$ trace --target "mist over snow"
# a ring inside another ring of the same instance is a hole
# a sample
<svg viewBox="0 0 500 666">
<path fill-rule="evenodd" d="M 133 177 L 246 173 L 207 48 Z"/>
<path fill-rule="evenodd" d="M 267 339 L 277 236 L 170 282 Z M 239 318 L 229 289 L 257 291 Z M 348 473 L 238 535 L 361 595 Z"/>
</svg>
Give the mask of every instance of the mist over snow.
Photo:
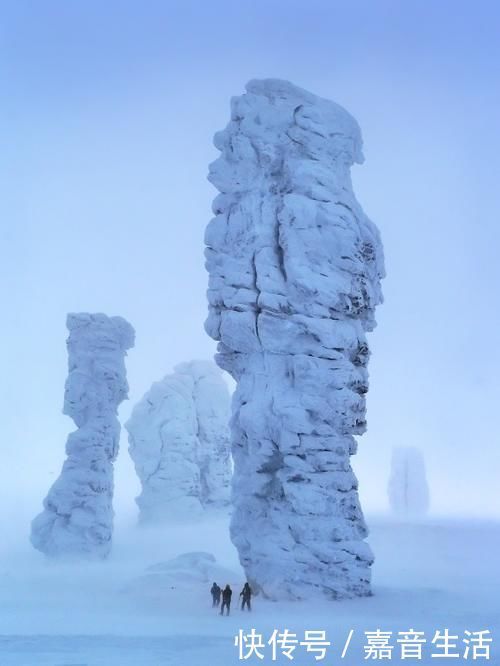
<svg viewBox="0 0 500 666">
<path fill-rule="evenodd" d="M 25 666 L 86 663 L 92 666 L 157 666 L 161 664 L 203 666 L 208 663 L 241 664 L 233 641 L 239 630 L 249 631 L 253 627 L 268 638 L 275 629 L 303 632 L 306 627 L 325 631 L 333 644 L 330 660 L 339 659 L 339 648 L 352 628 L 355 632 L 351 648 L 343 662 L 355 666 L 364 658 L 364 631 L 382 630 L 397 632 L 414 627 L 431 640 L 436 630 L 448 627 L 462 638 L 465 630 L 490 629 L 496 637 L 500 628 L 497 592 L 500 582 L 497 560 L 500 537 L 499 523 L 436 521 L 409 524 L 374 520 L 368 516 L 371 544 L 377 556 L 373 569 L 373 597 L 342 601 L 270 602 L 256 596 L 251 617 L 241 612 L 235 599 L 230 618 L 221 618 L 211 606 L 210 583 L 194 563 L 201 558 L 180 558 L 180 554 L 207 551 L 216 558 L 209 571 L 220 584 L 230 583 L 237 598 L 245 579 L 229 537 L 227 518 L 205 521 L 196 526 L 169 525 L 168 531 L 148 528 L 136 529 L 118 524 L 111 558 L 102 563 L 48 566 L 34 549 L 0 558 L 0 615 L 3 623 L 0 638 L 1 662 L 7 666 Z M 421 664 L 432 665 L 437 661 L 425 651 Z M 491 664 L 499 656 L 497 643 L 493 644 Z M 174 581 L 168 572 L 175 571 Z"/>
</svg>

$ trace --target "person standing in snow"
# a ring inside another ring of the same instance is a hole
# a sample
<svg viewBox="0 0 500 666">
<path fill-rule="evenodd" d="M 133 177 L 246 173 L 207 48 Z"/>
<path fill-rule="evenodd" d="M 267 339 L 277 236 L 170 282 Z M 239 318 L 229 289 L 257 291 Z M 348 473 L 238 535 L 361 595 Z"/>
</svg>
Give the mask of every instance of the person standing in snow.
<svg viewBox="0 0 500 666">
<path fill-rule="evenodd" d="M 227 610 L 227 615 L 231 614 L 230 613 L 230 607 L 231 603 L 232 591 L 228 583 L 222 592 L 222 602 L 220 614 L 223 615 L 225 607 Z"/>
<path fill-rule="evenodd" d="M 214 582 L 211 588 L 211 593 L 213 602 L 212 607 L 218 607 L 220 603 L 221 592 L 221 588 L 218 586 L 216 582 Z"/>
<path fill-rule="evenodd" d="M 242 597 L 242 601 L 241 610 L 245 610 L 245 604 L 249 612 L 251 610 L 251 599 L 252 591 L 250 587 L 248 582 L 246 582 L 239 596 Z"/>
</svg>

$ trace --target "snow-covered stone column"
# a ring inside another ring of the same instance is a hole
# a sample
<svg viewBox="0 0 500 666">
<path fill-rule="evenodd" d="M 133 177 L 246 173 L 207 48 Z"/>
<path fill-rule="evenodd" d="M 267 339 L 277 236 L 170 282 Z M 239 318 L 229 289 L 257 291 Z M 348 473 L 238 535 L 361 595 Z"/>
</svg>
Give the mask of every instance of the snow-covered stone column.
<svg viewBox="0 0 500 666">
<path fill-rule="evenodd" d="M 66 382 L 63 413 L 71 417 L 79 429 L 69 435 L 66 445 L 66 459 L 59 477 L 52 486 L 44 502 L 44 510 L 32 521 L 31 540 L 34 547 L 51 557 L 73 557 L 104 558 L 110 552 L 113 526 L 113 463 L 118 453 L 120 429 L 116 408 L 128 395 L 125 364 L 126 350 L 134 345 L 134 330 L 128 322 L 120 317 L 109 317 L 103 314 L 68 314 L 67 325 L 70 334 L 67 341 L 69 374 Z"/>
<path fill-rule="evenodd" d="M 357 450 L 354 436 L 365 431 L 365 397 L 368 387 L 367 365 L 369 354 L 365 333 L 375 328 L 374 309 L 382 301 L 380 281 L 384 274 L 382 246 L 377 229 L 362 211 L 351 188 L 350 166 L 362 162 L 362 140 L 357 122 L 341 107 L 281 80 L 254 80 L 247 85 L 247 94 L 232 99 L 231 119 L 226 129 L 216 134 L 215 144 L 222 154 L 211 166 L 209 178 L 220 192 L 213 204 L 215 216 L 206 231 L 209 313 L 205 329 L 219 344 L 216 360 L 238 383 L 233 401 L 232 446 L 234 465 L 231 535 L 250 583 L 271 598 L 302 598 L 320 594 L 336 598 L 369 594 L 372 553 L 364 541 L 367 531 L 359 503 L 356 479 L 350 467 L 350 457 Z"/>
<path fill-rule="evenodd" d="M 192 378 L 193 386 L 193 401 L 196 415 L 198 444 L 198 454 L 197 459 L 200 472 L 201 503 L 206 508 L 221 508 L 229 505 L 232 468 L 229 425 L 230 417 L 230 396 L 228 388 L 218 367 L 211 361 L 195 361 L 176 365 L 175 372 Z"/>
<path fill-rule="evenodd" d="M 425 461 L 422 453 L 417 447 L 395 447 L 392 452 L 391 467 L 391 472 L 388 484 L 388 495 L 390 506 L 395 514 L 407 517 L 421 517 L 428 513 L 429 505 L 429 490 L 426 475 Z"/>
<path fill-rule="evenodd" d="M 129 450 L 142 486 L 142 492 L 136 500 L 140 510 L 139 521 L 143 524 L 192 519 L 200 516 L 205 508 L 228 506 L 231 469 L 229 434 L 230 397 L 228 389 L 217 366 L 212 361 L 192 361 L 176 366 L 173 373 L 153 385 L 133 409 L 132 414 L 125 426 L 129 434 Z"/>
</svg>

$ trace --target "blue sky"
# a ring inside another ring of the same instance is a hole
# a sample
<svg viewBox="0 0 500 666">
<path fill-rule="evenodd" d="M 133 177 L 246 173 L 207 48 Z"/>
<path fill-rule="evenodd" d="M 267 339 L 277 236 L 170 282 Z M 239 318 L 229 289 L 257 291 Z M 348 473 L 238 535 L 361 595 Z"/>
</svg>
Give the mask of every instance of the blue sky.
<svg viewBox="0 0 500 666">
<path fill-rule="evenodd" d="M 0 2 L 0 227 L 1 231 L 0 284 L 4 321 L 0 335 L 2 436 L 7 463 L 0 473 L 11 507 L 35 514 L 49 484 L 59 472 L 65 439 L 74 424 L 60 414 L 66 373 L 65 318 L 67 311 L 98 311 L 125 316 L 137 330 L 137 341 L 128 361 L 132 400 L 120 410 L 125 419 L 133 403 L 178 361 L 211 356 L 214 345 L 204 333 L 206 275 L 203 266 L 203 236 L 215 192 L 206 180 L 207 164 L 216 157 L 211 135 L 228 122 L 230 95 L 241 94 L 248 78 L 282 77 L 345 106 L 358 120 L 364 134 L 366 163 L 352 172 L 356 193 L 368 215 L 379 225 L 385 245 L 388 276 L 384 285 L 386 302 L 378 312 L 379 326 L 373 336 L 367 434 L 361 440 L 355 464 L 366 509 L 384 509 L 391 448 L 400 445 L 419 445 L 427 458 L 434 510 L 439 513 L 500 513 L 497 486 L 500 464 L 498 428 L 499 323 L 499 133 L 500 7 L 494 2 L 275 1 L 147 2 L 77 0 L 5 1 Z M 124 512 L 132 509 L 136 483 L 127 457 L 125 437 L 117 475 L 117 499 Z"/>
</svg>

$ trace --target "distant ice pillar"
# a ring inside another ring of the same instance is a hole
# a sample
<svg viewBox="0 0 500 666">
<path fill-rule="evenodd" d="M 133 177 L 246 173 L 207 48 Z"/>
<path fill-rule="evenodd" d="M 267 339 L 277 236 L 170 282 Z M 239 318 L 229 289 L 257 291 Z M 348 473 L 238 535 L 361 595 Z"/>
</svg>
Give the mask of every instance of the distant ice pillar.
<svg viewBox="0 0 500 666">
<path fill-rule="evenodd" d="M 377 229 L 365 215 L 353 193 L 350 175 L 351 164 L 362 161 L 362 140 L 357 122 L 341 107 L 281 80 L 250 81 L 246 94 L 232 99 L 230 124 L 214 138 L 221 155 L 211 166 L 209 178 L 220 192 L 213 204 L 215 216 L 206 231 L 209 313 L 205 330 L 219 343 L 217 361 L 238 383 L 233 401 L 232 448 L 234 460 L 232 538 L 250 583 L 271 598 L 302 598 L 320 594 L 335 598 L 369 595 L 372 554 L 364 539 L 367 533 L 358 498 L 357 481 L 350 467 L 350 457 L 357 450 L 354 436 L 365 431 L 365 397 L 368 387 L 367 365 L 369 354 L 365 333 L 375 328 L 374 309 L 382 301 L 380 281 L 384 274 L 382 246 Z"/>
<path fill-rule="evenodd" d="M 211 361 L 195 360 L 175 366 L 175 371 L 154 384 L 135 406 L 125 426 L 129 434 L 129 451 L 142 486 L 142 492 L 136 500 L 139 508 L 139 523 L 146 524 L 189 520 L 201 516 L 204 509 L 228 507 L 231 466 L 229 438 L 229 391 L 218 367 Z"/>
<path fill-rule="evenodd" d="M 422 453 L 417 447 L 397 447 L 393 449 L 391 463 L 391 472 L 388 484 L 388 494 L 390 506 L 395 514 L 406 517 L 420 517 L 425 515 L 429 508 L 429 490 L 426 475 L 425 461 Z"/>
<path fill-rule="evenodd" d="M 50 489 L 44 503 L 44 510 L 32 521 L 31 540 L 34 547 L 51 557 L 69 557 L 104 558 L 110 552 L 113 526 L 113 463 L 118 453 L 120 426 L 117 417 L 117 407 L 127 397 L 128 387 L 124 360 L 128 349 L 134 345 L 134 331 L 130 324 L 120 317 L 109 317 L 103 314 L 68 314 L 67 323 L 69 337 L 67 341 L 69 374 L 66 382 L 63 412 L 72 418 L 78 429 L 69 435 L 66 445 L 66 458 L 60 475 Z"/>
<path fill-rule="evenodd" d="M 196 415 L 198 447 L 197 458 L 200 475 L 200 499 L 204 508 L 221 508 L 229 506 L 232 469 L 229 428 L 230 414 L 230 394 L 226 383 L 218 367 L 211 361 L 199 361 L 195 360 L 176 366 L 175 372 L 192 377 L 193 384 L 193 402 Z"/>
</svg>

